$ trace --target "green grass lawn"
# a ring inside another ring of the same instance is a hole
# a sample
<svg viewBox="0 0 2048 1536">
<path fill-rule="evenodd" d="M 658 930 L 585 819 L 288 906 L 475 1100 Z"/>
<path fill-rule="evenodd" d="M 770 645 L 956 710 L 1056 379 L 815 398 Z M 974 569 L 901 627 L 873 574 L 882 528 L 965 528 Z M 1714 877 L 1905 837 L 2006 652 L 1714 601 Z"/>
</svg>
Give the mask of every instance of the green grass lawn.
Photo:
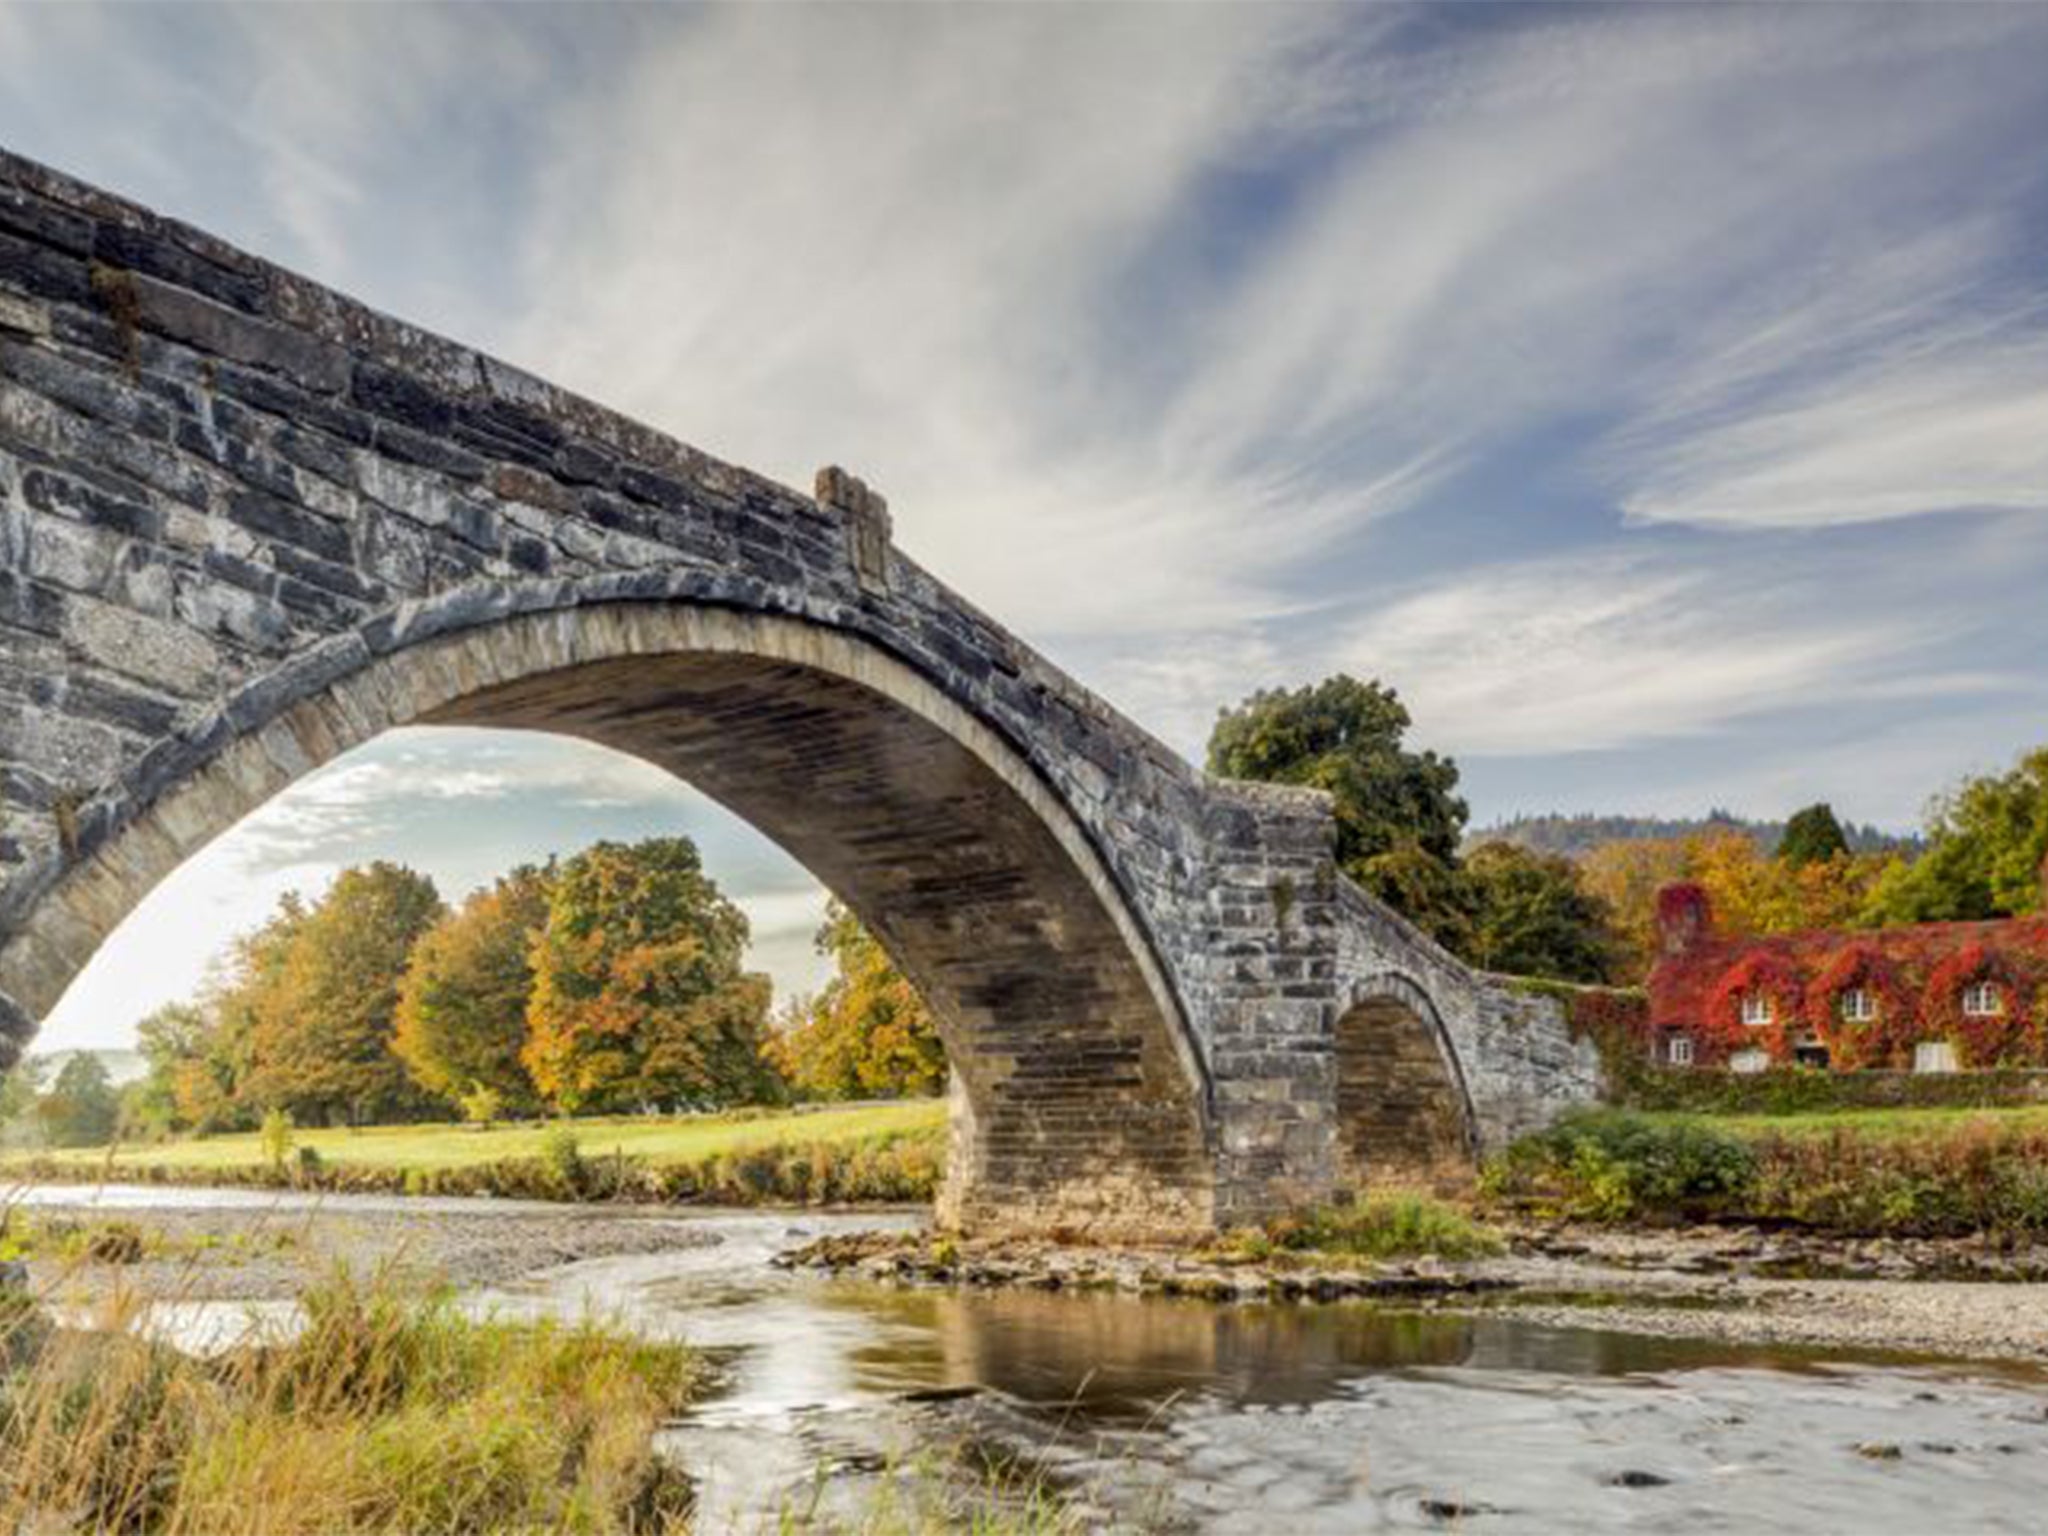
<svg viewBox="0 0 2048 1536">
<path fill-rule="evenodd" d="M 314 1147 L 324 1162 L 342 1166 L 433 1171 L 538 1156 L 545 1133 L 558 1123 L 572 1126 L 584 1157 L 599 1157 L 621 1152 L 653 1162 L 683 1161 L 781 1143 L 851 1142 L 884 1135 L 935 1131 L 945 1123 L 945 1104 L 937 1098 L 878 1105 L 681 1119 L 614 1117 L 504 1125 L 488 1131 L 462 1124 L 426 1124 L 346 1130 L 297 1130 L 294 1145 Z M 156 1146 L 65 1150 L 35 1154 L 53 1161 L 95 1165 L 110 1163 L 116 1177 L 122 1167 L 163 1166 L 196 1169 L 262 1166 L 266 1160 L 258 1135 L 251 1133 L 170 1142 Z M 0 1170 L 22 1156 L 0 1160 Z"/>
<path fill-rule="evenodd" d="M 2048 1104 L 2001 1107 L 1940 1107 L 1885 1109 L 1849 1109 L 1782 1115 L 1731 1115 L 1678 1112 L 1652 1112 L 1643 1117 L 1662 1124 L 1699 1123 L 1748 1138 L 1775 1134 L 1790 1137 L 1826 1137 L 1839 1131 L 1877 1139 L 1948 1135 L 1977 1125 L 1999 1131 L 2048 1131 Z"/>
</svg>

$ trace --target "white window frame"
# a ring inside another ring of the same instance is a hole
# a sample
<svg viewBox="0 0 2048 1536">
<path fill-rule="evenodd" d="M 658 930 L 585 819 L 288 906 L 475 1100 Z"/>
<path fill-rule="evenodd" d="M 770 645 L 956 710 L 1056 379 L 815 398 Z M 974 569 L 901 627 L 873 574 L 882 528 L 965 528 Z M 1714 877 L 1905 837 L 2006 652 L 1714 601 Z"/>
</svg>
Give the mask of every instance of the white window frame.
<svg viewBox="0 0 2048 1536">
<path fill-rule="evenodd" d="M 1694 1062 L 1694 1043 L 1690 1036 L 1676 1033 L 1670 1037 L 1667 1043 L 1667 1060 L 1671 1066 L 1691 1066 Z"/>
<path fill-rule="evenodd" d="M 1948 1073 L 1958 1070 L 1955 1050 L 1951 1041 L 1920 1041 L 1915 1045 L 1913 1068 L 1914 1072 L 1931 1074 Z"/>
<path fill-rule="evenodd" d="M 1752 1046 L 1736 1052 L 1729 1059 L 1729 1069 L 1737 1075 L 1750 1075 L 1768 1070 L 1771 1064 L 1769 1054 L 1760 1048 Z"/>
<path fill-rule="evenodd" d="M 1863 1023 L 1873 1022 L 1879 1017 L 1876 997 L 1870 989 L 1862 986 L 1845 988 L 1838 997 L 1838 1014 L 1844 1022 Z"/>
<path fill-rule="evenodd" d="M 1993 981 L 1980 980 L 1969 983 L 1962 991 L 1961 1010 L 1966 1017 L 1979 1018 L 1999 1017 L 2005 1013 L 2005 1003 L 2002 989 Z"/>
<path fill-rule="evenodd" d="M 1741 1022 L 1745 1027 L 1756 1028 L 1769 1027 L 1774 1021 L 1774 1003 L 1768 992 L 1753 990 L 1743 993 L 1740 1005 Z"/>
</svg>

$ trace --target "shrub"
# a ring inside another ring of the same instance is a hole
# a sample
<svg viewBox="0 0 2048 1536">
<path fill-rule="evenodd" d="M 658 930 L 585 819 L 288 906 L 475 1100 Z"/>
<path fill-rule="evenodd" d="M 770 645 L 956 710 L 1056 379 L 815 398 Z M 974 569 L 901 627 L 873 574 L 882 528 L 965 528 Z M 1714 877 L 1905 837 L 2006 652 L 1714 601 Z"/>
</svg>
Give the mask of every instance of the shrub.
<svg viewBox="0 0 2048 1536">
<path fill-rule="evenodd" d="M 1426 1195 L 1401 1191 L 1372 1191 L 1345 1202 L 1316 1208 L 1297 1216 L 1282 1218 L 1268 1225 L 1263 1236 L 1270 1245 L 1287 1249 L 1380 1258 L 1431 1255 L 1452 1260 L 1500 1253 L 1504 1245 L 1498 1235 L 1472 1221 L 1462 1209 Z M 1248 1248 L 1247 1257 L 1261 1256 Z"/>
<path fill-rule="evenodd" d="M 576 1133 L 565 1124 L 549 1128 L 542 1141 L 540 1155 L 541 1165 L 547 1177 L 559 1191 L 573 1196 L 585 1192 L 587 1169 Z"/>
<path fill-rule="evenodd" d="M 260 1126 L 260 1141 L 267 1164 L 276 1173 L 282 1174 L 294 1145 L 292 1118 L 285 1110 L 273 1108 L 265 1113 Z"/>
<path fill-rule="evenodd" d="M 2011 1070 L 1964 1073 L 1920 1073 L 1886 1070 L 1840 1073 L 1793 1067 L 1776 1067 L 1754 1074 L 1668 1070 L 1642 1072 L 1628 1082 L 1617 1103 L 1631 1109 L 1711 1114 L 1788 1115 L 1851 1109 L 1928 1107 L 1980 1108 L 2048 1102 L 2048 1072 Z"/>
<path fill-rule="evenodd" d="M 1594 1221 L 1697 1219 L 1739 1210 L 1756 1180 L 1756 1157 L 1743 1140 L 1692 1121 L 1664 1122 L 1625 1112 L 1597 1111 L 1567 1116 L 1551 1129 L 1517 1141 L 1486 1168 L 1482 1187 L 1494 1198 Z"/>
</svg>

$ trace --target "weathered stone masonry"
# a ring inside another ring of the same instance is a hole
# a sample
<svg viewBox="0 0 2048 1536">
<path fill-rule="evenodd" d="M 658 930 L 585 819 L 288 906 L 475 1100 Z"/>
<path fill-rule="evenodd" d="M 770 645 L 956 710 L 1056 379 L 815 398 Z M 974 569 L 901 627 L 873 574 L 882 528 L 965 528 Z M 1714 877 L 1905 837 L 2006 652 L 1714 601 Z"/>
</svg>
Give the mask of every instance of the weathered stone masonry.
<svg viewBox="0 0 2048 1536">
<path fill-rule="evenodd" d="M 580 733 L 681 772 L 779 839 L 861 912 L 935 1006 L 958 1074 L 950 1212 L 965 1221 L 1165 1229 L 1244 1219 L 1401 1157 L 1394 1134 L 1482 1145 L 1592 1091 L 1592 1052 L 1567 1040 L 1557 1009 L 1477 977 L 1334 874 L 1326 804 L 1314 794 L 1209 781 L 894 549 L 882 499 L 836 472 L 810 498 L 742 471 L 489 358 L 381 315 L 205 235 L 27 162 L 0 154 L 0 1046 L 11 1056 L 113 926 L 155 882 L 240 815 L 326 759 L 396 724 L 456 720 Z"/>
</svg>

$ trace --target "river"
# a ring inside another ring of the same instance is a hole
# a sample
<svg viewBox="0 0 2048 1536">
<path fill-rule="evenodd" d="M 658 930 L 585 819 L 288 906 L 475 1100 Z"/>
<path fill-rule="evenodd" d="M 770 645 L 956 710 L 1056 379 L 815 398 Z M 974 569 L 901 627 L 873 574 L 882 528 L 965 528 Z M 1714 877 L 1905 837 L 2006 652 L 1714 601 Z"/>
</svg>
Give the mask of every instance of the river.
<svg viewBox="0 0 2048 1536">
<path fill-rule="evenodd" d="M 686 1339 L 721 1363 L 720 1388 L 666 1434 L 667 1446 L 700 1479 L 700 1530 L 773 1531 L 780 1513 L 814 1500 L 852 1508 L 936 1449 L 1027 1467 L 1105 1527 L 1255 1535 L 1444 1528 L 1491 1532 L 2038 1532 L 2048 1527 L 2048 1375 L 2015 1366 L 1875 1359 L 1538 1325 L 1499 1305 L 1470 1315 L 1349 1303 L 1227 1306 L 1163 1298 L 902 1288 L 775 1270 L 771 1256 L 811 1235 L 917 1223 L 915 1214 L 715 1213 L 698 1216 L 712 1242 L 686 1250 L 572 1262 L 472 1296 L 474 1306 L 504 1313 L 614 1316 L 647 1333 Z M 280 1308 L 218 1303 L 167 1311 L 158 1324 L 197 1343 L 220 1338 L 251 1316 L 274 1323 Z M 246 1192 L 144 1189 L 101 1193 L 103 1207 L 259 1202 L 294 1210 L 293 1198 Z M 431 1220 L 435 1202 L 325 1196 L 322 1211 L 399 1208 Z M 28 1198 L 72 1205 L 89 1196 L 51 1189 Z M 465 1215 L 500 1203 L 457 1202 Z"/>
</svg>

